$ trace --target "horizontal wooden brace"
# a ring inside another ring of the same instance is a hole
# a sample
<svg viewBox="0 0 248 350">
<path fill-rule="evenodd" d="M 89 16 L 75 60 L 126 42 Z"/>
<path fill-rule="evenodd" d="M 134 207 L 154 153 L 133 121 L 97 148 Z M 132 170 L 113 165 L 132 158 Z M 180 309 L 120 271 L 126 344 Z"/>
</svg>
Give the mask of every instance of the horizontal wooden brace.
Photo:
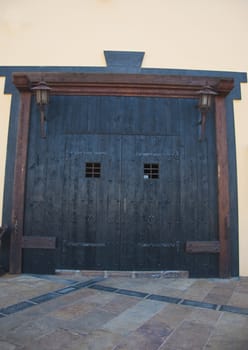
<svg viewBox="0 0 248 350">
<path fill-rule="evenodd" d="M 219 253 L 220 251 L 220 242 L 218 241 L 187 241 L 186 244 L 186 253 Z"/>
<path fill-rule="evenodd" d="M 22 248 L 29 249 L 55 249 L 56 247 L 56 239 L 55 237 L 51 237 L 33 236 L 23 236 L 22 241 Z"/>
</svg>

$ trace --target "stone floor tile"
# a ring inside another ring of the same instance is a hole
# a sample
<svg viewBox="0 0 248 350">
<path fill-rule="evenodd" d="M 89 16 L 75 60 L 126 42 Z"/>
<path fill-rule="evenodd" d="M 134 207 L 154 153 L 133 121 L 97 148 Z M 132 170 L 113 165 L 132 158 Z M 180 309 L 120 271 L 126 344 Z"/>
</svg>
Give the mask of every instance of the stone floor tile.
<svg viewBox="0 0 248 350">
<path fill-rule="evenodd" d="M 0 297 L 0 308 L 9 306 L 38 296 L 55 290 L 61 287 L 61 284 L 35 278 L 32 278 L 28 276 L 21 278 L 17 277 L 10 280 L 9 284 L 3 286 L 0 279 L 1 296 Z"/>
<path fill-rule="evenodd" d="M 209 303 L 207 303 L 200 301 L 192 300 L 188 299 L 184 299 L 182 303 L 180 304 L 183 305 L 190 306 L 196 308 L 200 308 L 207 309 L 216 310 L 218 305 Z"/>
<path fill-rule="evenodd" d="M 102 285 L 104 285 L 118 288 L 123 289 L 131 289 L 139 291 L 154 293 L 158 289 L 165 287 L 165 288 L 169 286 L 171 279 L 161 279 L 163 278 L 155 279 L 149 279 L 139 278 L 135 279 L 129 278 L 110 278 L 101 282 Z"/>
<path fill-rule="evenodd" d="M 8 283 L 0 283 L 1 293 L 0 299 L 5 297 L 8 296 L 9 291 L 8 288 Z"/>
<path fill-rule="evenodd" d="M 32 344 L 33 340 L 39 338 L 39 337 L 47 335 L 56 330 L 56 323 L 52 322 L 47 322 L 47 318 L 40 318 L 42 319 L 38 319 L 21 323 L 14 328 L 8 332 L 6 339 L 10 339 L 15 343 L 20 345 L 21 346 L 26 346 L 30 344 Z M 0 348 L 2 350 L 1 347 Z"/>
<path fill-rule="evenodd" d="M 66 326 L 68 329 L 76 331 L 82 334 L 84 334 L 97 329 L 101 328 L 106 324 L 114 319 L 115 315 L 113 313 L 98 309 L 96 309 L 88 313 L 83 317 L 70 321 L 72 322 L 67 322 Z"/>
<path fill-rule="evenodd" d="M 162 340 L 166 337 L 171 333 L 171 329 L 167 324 L 166 320 L 163 318 L 158 314 L 154 316 L 140 327 L 138 328 L 136 332 L 137 332 L 145 337 L 155 337 Z"/>
<path fill-rule="evenodd" d="M 166 327 L 168 327 L 173 330 L 174 329 L 184 320 L 186 320 L 191 314 L 194 310 L 193 308 L 187 306 L 171 304 L 167 304 L 165 308 L 158 312 L 155 317 L 158 317 L 163 320 Z"/>
<path fill-rule="evenodd" d="M 202 287 L 189 287 L 182 295 L 181 293 L 181 297 L 184 299 L 187 299 L 199 301 L 203 301 L 204 299 L 207 295 L 209 291 L 210 290 Z"/>
<path fill-rule="evenodd" d="M 108 330 L 108 331 L 122 335 L 128 334 L 129 332 L 137 329 L 154 315 L 165 307 L 165 303 L 154 301 L 143 300 L 138 303 L 125 311 L 118 316 L 112 319 L 111 321 L 106 323 L 101 329 Z"/>
<path fill-rule="evenodd" d="M 151 294 L 156 293 L 156 292 L 160 287 L 160 283 L 159 285 L 152 282 L 154 281 L 150 280 L 145 280 L 145 282 L 141 283 L 141 280 L 137 279 L 138 280 L 134 280 L 134 283 L 127 283 L 125 284 L 125 288 L 121 288 L 120 286 L 116 285 L 115 287 L 122 289 L 127 289 L 140 292 Z"/>
<path fill-rule="evenodd" d="M 26 300 L 22 297 L 18 296 L 13 297 L 9 296 L 5 296 L 4 298 L 0 298 L 0 309 L 3 308 L 16 304 L 24 300 Z"/>
<path fill-rule="evenodd" d="M 143 327 L 137 330 L 138 331 L 133 332 L 126 337 L 125 338 L 122 342 L 115 347 L 114 350 L 129 350 L 133 349 L 152 350 L 157 350 L 163 342 L 166 337 L 170 332 L 171 331 L 165 328 L 161 329 L 154 327 L 148 326 L 150 327 L 141 326 Z"/>
<path fill-rule="evenodd" d="M 230 299 L 230 296 L 226 295 L 215 294 L 213 293 L 208 293 L 203 300 L 203 302 L 211 303 L 219 305 L 226 304 L 227 304 Z"/>
<path fill-rule="evenodd" d="M 141 291 L 136 291 L 129 289 L 119 289 L 117 290 L 116 291 L 117 295 L 118 294 L 130 296 L 140 298 L 144 298 L 148 297 L 149 293 L 139 292 Z"/>
<path fill-rule="evenodd" d="M 235 287 L 232 280 L 229 285 L 227 282 L 224 282 L 214 283 L 212 288 L 202 301 L 207 302 L 221 305 L 222 304 L 227 304 L 233 293 L 234 287 Z M 227 287 L 228 285 L 228 289 Z"/>
<path fill-rule="evenodd" d="M 248 286 L 248 279 L 240 278 L 240 279 L 236 285 L 235 290 L 236 291 L 238 290 L 236 289 L 242 288 L 247 290 Z"/>
<path fill-rule="evenodd" d="M 216 286 L 211 289 L 210 293 L 218 295 L 223 295 L 229 297 L 233 294 L 234 290 L 233 286 L 232 288 L 227 288 L 220 286 Z"/>
<path fill-rule="evenodd" d="M 222 349 L 225 350 L 248 350 L 248 331 L 247 333 L 248 325 L 248 320 L 247 316 L 240 315 L 228 313 L 223 313 L 207 343 L 205 349 L 218 350 Z"/>
<path fill-rule="evenodd" d="M 234 290 L 234 292 L 241 293 L 247 293 L 248 287 L 248 283 L 243 284 L 239 283 L 241 284 L 238 284 Z"/>
<path fill-rule="evenodd" d="M 95 330 L 82 337 L 81 350 L 110 350 L 114 349 L 122 340 L 124 338 L 120 335 L 104 330 Z"/>
<path fill-rule="evenodd" d="M 76 350 L 82 350 L 82 348 L 83 336 L 79 334 L 74 333 L 67 330 L 60 329 L 48 335 L 43 336 L 37 339 L 33 339 L 31 343 L 27 345 L 24 346 L 23 350 L 32 350 L 36 349 L 41 350 Z"/>
<path fill-rule="evenodd" d="M 100 306 L 101 309 L 112 313 L 116 315 L 117 315 L 133 306 L 139 302 L 140 301 L 138 298 L 122 295 L 114 295 L 113 299 L 109 301 L 109 302 L 102 306 Z"/>
<path fill-rule="evenodd" d="M 92 291 L 88 289 L 81 289 L 68 294 L 62 295 L 61 296 L 57 298 L 42 304 L 43 309 L 47 312 L 51 312 L 60 308 L 64 306 L 65 305 L 69 305 L 75 302 L 80 302 L 80 301 L 84 302 L 87 298 L 88 297 L 92 296 Z"/>
<path fill-rule="evenodd" d="M 183 291 L 173 288 L 168 287 L 164 288 L 166 287 L 160 287 L 162 288 L 158 288 L 154 294 L 165 296 L 173 297 L 182 298 L 183 292 Z"/>
<path fill-rule="evenodd" d="M 222 288 L 223 290 L 230 289 L 234 289 L 239 281 L 240 280 L 236 278 L 230 279 L 222 279 L 216 278 L 211 280 L 213 283 L 214 287 Z"/>
<path fill-rule="evenodd" d="M 234 292 L 231 297 L 228 303 L 228 305 L 230 305 L 240 307 L 248 308 L 248 294 L 246 290 L 246 293 L 240 293 Z"/>
<path fill-rule="evenodd" d="M 33 307 L 25 310 L 21 312 L 16 313 L 3 318 L 0 318 L 0 335 L 3 337 L 8 337 L 8 334 L 16 329 L 22 325 L 24 326 L 30 322 L 30 321 L 34 322 L 37 318 L 39 318 L 41 313 L 40 308 L 39 306 L 35 306 Z"/>
<path fill-rule="evenodd" d="M 140 327 L 135 331 L 126 336 L 124 340 L 114 349 L 116 350 L 133 349 L 152 350 L 157 350 L 162 343 L 163 343 L 165 339 L 172 331 L 166 324 L 166 319 L 157 314 L 149 320 Z"/>
<path fill-rule="evenodd" d="M 170 288 L 179 289 L 177 290 L 183 291 L 187 290 L 189 288 L 195 283 L 195 279 L 191 279 L 190 278 L 186 279 L 175 279 L 175 280 L 170 282 L 169 285 Z"/>
<path fill-rule="evenodd" d="M 186 318 L 187 321 L 193 321 L 198 322 L 202 324 L 213 325 L 215 325 L 217 321 L 218 321 L 222 314 L 221 312 L 213 310 L 197 308 L 193 309 L 192 310 L 192 311 Z"/>
<path fill-rule="evenodd" d="M 184 321 L 175 330 L 171 335 L 171 336 L 166 339 L 159 349 L 160 350 L 199 350 L 203 348 L 207 341 L 214 327 L 207 324 L 203 324 L 196 321 Z"/>
<path fill-rule="evenodd" d="M 198 278 L 200 279 L 196 279 L 191 286 L 192 287 L 197 287 L 209 289 L 213 288 L 215 285 L 215 283 L 210 279 L 204 279 Z"/>
<path fill-rule="evenodd" d="M 51 313 L 50 314 L 49 316 L 57 319 L 66 320 L 71 320 L 77 318 L 82 317 L 90 312 L 96 308 L 98 304 L 90 303 L 75 303 L 63 307 Z"/>
<path fill-rule="evenodd" d="M 67 276 L 62 276 L 58 274 L 52 275 L 37 274 L 31 276 L 36 277 L 42 280 L 56 282 L 56 283 L 60 283 L 64 285 L 72 284 L 77 282 L 79 280 L 88 280 L 88 278 L 83 278 L 79 273 L 78 277 L 75 273 L 74 275 L 71 274 Z"/>
<path fill-rule="evenodd" d="M 115 278 L 109 278 L 101 282 L 102 286 L 103 285 L 114 287 L 123 288 L 127 286 L 125 285 L 129 285 L 129 278 L 128 280 L 125 278 L 117 277 Z M 130 280 L 135 282 L 135 279 Z"/>
<path fill-rule="evenodd" d="M 90 294 L 86 296 L 84 295 L 81 300 L 84 302 L 90 303 L 94 303 L 102 306 L 106 304 L 110 301 L 116 296 L 114 295 L 116 294 L 103 291 L 100 291 L 91 289 L 87 289 L 88 291 L 92 291 L 91 292 Z"/>
<path fill-rule="evenodd" d="M 9 342 L 1 341 L 0 339 L 0 349 L 3 350 L 21 350 L 21 347 L 18 346 L 10 343 Z"/>
<path fill-rule="evenodd" d="M 94 291 L 86 288 L 85 289 L 75 290 L 77 291 L 68 294 L 62 295 L 55 299 L 42 303 L 42 309 L 44 312 L 51 313 L 59 310 L 63 308 L 64 307 L 71 305 L 75 303 L 89 303 L 91 304 L 95 302 L 91 302 L 92 299 L 96 299 L 98 301 L 94 303 L 98 306 L 101 302 L 101 298 L 99 298 L 99 295 L 96 296 Z"/>
<path fill-rule="evenodd" d="M 246 282 L 248 285 L 248 276 L 242 276 L 238 279 L 242 282 Z"/>
</svg>

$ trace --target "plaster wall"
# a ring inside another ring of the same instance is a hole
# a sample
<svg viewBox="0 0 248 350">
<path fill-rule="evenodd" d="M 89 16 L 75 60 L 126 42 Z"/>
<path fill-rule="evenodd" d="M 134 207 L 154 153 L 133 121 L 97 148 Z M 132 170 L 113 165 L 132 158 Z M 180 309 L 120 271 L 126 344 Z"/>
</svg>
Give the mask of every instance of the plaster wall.
<svg viewBox="0 0 248 350">
<path fill-rule="evenodd" d="M 248 47 L 245 43 L 248 35 L 248 0 L 242 0 L 136 0 L 48 0 L 38 1 L 28 0 L 0 0 L 0 66 L 105 66 L 103 50 L 136 51 L 146 51 L 142 67 L 191 69 L 248 72 Z M 240 252 L 240 275 L 248 275 L 248 255 L 245 250 L 248 245 L 248 217 L 247 213 L 248 183 L 248 139 L 247 135 L 248 121 L 246 116 L 248 108 L 248 84 L 242 84 L 242 100 L 234 102 L 237 151 L 239 208 Z M 2 209 L 2 200 L 5 164 L 9 110 L 11 97 L 3 94 L 4 79 L 0 79 L 0 212 Z"/>
</svg>

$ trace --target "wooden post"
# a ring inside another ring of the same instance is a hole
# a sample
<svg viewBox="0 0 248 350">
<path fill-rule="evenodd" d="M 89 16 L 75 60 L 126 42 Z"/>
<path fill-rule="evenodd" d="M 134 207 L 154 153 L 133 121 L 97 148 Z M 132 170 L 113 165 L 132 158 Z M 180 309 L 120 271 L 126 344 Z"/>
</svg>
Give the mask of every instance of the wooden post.
<svg viewBox="0 0 248 350">
<path fill-rule="evenodd" d="M 227 134 L 226 112 L 225 103 L 225 98 L 222 96 L 216 96 L 215 101 L 215 105 L 216 111 L 215 115 L 216 135 L 217 162 L 218 182 L 218 209 L 219 231 L 220 250 L 219 261 L 219 273 L 221 278 L 225 278 L 230 277 L 230 246 L 229 248 L 230 241 L 229 224 L 230 206 L 229 183 L 228 155 Z"/>
<path fill-rule="evenodd" d="M 11 238 L 10 253 L 10 273 L 15 274 L 21 273 L 22 267 L 22 242 L 24 218 L 25 189 L 27 156 L 28 141 L 29 129 L 30 113 L 31 97 L 31 92 L 21 92 L 20 97 L 20 109 L 18 127 L 16 150 L 16 157 L 14 175 L 13 201 L 12 218 Z"/>
</svg>

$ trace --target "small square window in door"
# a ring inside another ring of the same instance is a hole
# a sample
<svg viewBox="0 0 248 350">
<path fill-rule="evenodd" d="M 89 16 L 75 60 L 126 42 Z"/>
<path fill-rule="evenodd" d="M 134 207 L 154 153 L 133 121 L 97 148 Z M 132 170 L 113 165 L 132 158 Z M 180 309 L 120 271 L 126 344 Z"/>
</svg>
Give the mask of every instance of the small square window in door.
<svg viewBox="0 0 248 350">
<path fill-rule="evenodd" d="M 101 163 L 99 163 L 87 162 L 85 165 L 85 177 L 88 178 L 100 178 L 101 176 Z"/>
<path fill-rule="evenodd" d="M 144 166 L 144 179 L 159 179 L 159 164 L 157 163 L 145 163 Z"/>
</svg>

